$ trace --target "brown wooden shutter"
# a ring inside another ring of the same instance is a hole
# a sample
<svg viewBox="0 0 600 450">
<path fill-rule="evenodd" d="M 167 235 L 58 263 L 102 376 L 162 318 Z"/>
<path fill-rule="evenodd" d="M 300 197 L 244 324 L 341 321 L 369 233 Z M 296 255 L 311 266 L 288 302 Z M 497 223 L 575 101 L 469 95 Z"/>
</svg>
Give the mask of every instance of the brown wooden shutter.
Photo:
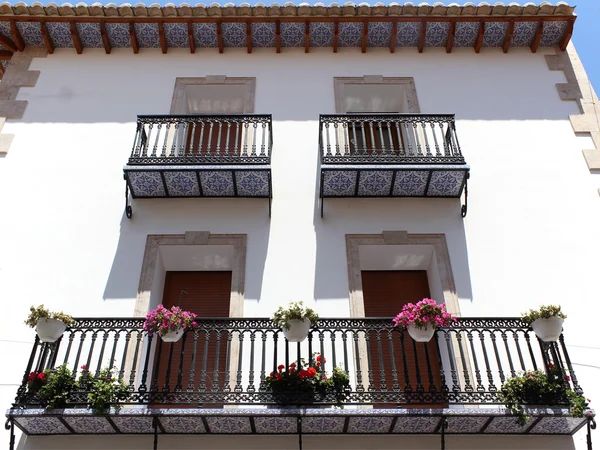
<svg viewBox="0 0 600 450">
<path fill-rule="evenodd" d="M 386 335 L 381 336 L 384 378 L 381 377 L 381 367 L 376 333 L 371 333 L 370 340 L 371 366 L 373 374 L 373 383 L 376 390 L 380 390 L 384 381 L 387 390 L 391 390 L 393 386 L 391 349 L 393 344 L 398 383 L 403 390 L 410 388 L 414 393 L 418 388 L 418 380 L 420 375 L 421 385 L 424 392 L 429 392 L 432 388 L 440 392 L 441 386 L 438 352 L 434 339 L 425 346 L 418 342 L 415 349 L 414 342 L 406 332 L 403 346 L 400 338 L 395 333 L 392 345 Z M 406 303 L 415 303 L 430 296 L 427 275 L 426 271 L 362 271 L 362 279 L 365 313 L 366 317 L 395 317 Z M 437 407 L 430 404 L 428 407 Z"/>
<path fill-rule="evenodd" d="M 221 390 L 225 383 L 225 375 L 227 356 L 227 333 L 221 333 L 219 350 L 217 355 L 217 335 L 213 332 L 207 336 L 203 331 L 200 322 L 198 340 L 194 343 L 194 333 L 187 333 L 183 359 L 181 359 L 182 340 L 172 345 L 162 343 L 160 360 L 158 360 L 158 348 L 155 360 L 155 368 L 158 361 L 158 379 L 157 387 L 159 392 L 166 390 L 173 392 L 177 387 L 185 391 L 189 387 L 197 390 L 201 385 L 207 392 L 218 386 Z M 229 316 L 232 272 L 228 271 L 204 271 L 202 272 L 167 272 L 162 303 L 167 309 L 176 304 L 185 310 L 196 313 L 200 318 L 220 318 Z M 196 359 L 193 376 L 191 372 L 194 345 L 196 349 Z M 172 361 L 169 368 L 168 361 L 172 346 Z M 208 337 L 208 345 L 205 353 L 205 344 Z M 215 367 L 218 373 L 215 380 Z M 207 365 L 203 367 L 205 358 Z M 206 403 L 203 407 L 211 407 Z"/>
</svg>

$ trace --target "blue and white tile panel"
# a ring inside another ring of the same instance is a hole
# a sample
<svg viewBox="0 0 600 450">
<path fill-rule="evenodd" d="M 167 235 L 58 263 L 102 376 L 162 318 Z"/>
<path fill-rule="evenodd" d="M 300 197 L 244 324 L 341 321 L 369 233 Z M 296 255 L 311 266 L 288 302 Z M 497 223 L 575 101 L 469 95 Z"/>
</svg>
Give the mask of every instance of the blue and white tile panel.
<svg viewBox="0 0 600 450">
<path fill-rule="evenodd" d="M 330 166 L 323 169 L 322 182 L 322 197 L 329 197 L 425 197 L 459 197 L 462 193 L 466 175 L 470 169 L 466 166 L 438 166 L 368 167 L 358 170 L 354 168 L 337 168 Z"/>
<path fill-rule="evenodd" d="M 177 434 L 202 434 L 206 433 L 221 434 L 295 434 L 299 432 L 297 418 L 302 416 L 301 429 L 303 434 L 436 434 L 440 432 L 442 416 L 448 420 L 447 434 L 534 434 L 571 435 L 585 425 L 586 418 L 572 418 L 566 409 L 532 411 L 533 417 L 523 426 L 518 425 L 515 417 L 502 408 L 484 409 L 398 409 L 394 410 L 362 409 L 267 409 L 263 408 L 214 410 L 198 409 L 160 409 L 124 408 L 119 411 L 112 410 L 108 415 L 97 416 L 86 409 L 48 410 L 11 410 L 8 415 L 15 419 L 16 425 L 29 435 L 76 434 L 150 434 L 154 433 L 153 418 L 157 417 L 159 422 L 158 433 Z"/>
<path fill-rule="evenodd" d="M 251 29 L 252 46 L 256 48 L 272 48 L 276 46 L 276 27 L 274 22 L 252 22 Z M 305 47 L 305 22 L 282 22 L 280 26 L 281 48 Z M 223 44 L 225 48 L 246 48 L 247 32 L 245 22 L 222 22 Z M 311 47 L 332 47 L 334 42 L 334 22 L 310 22 L 309 42 Z M 338 26 L 338 47 L 362 47 L 363 22 L 342 22 Z M 368 23 L 367 48 L 389 47 L 392 36 L 392 22 L 373 22 Z M 427 21 L 425 33 L 425 47 L 444 47 L 447 43 L 450 27 L 449 22 Z M 165 37 L 169 48 L 189 48 L 188 22 L 173 23 L 164 23 Z M 216 23 L 193 23 L 193 37 L 197 48 L 218 48 Z M 396 47 L 417 47 L 421 33 L 421 22 L 398 22 Z M 139 46 L 143 48 L 161 48 L 157 24 L 135 21 L 135 28 Z M 456 22 L 454 47 L 473 47 L 479 28 L 479 22 Z M 107 34 L 112 47 L 119 48 L 131 48 L 131 41 L 128 23 L 106 23 Z M 48 31 L 56 48 L 73 48 L 69 23 L 47 21 Z M 485 22 L 484 47 L 502 47 L 509 22 Z M 538 21 L 516 22 L 511 47 L 527 47 L 532 43 Z M 102 48 L 102 43 L 99 24 L 79 22 L 77 27 L 84 48 Z M 567 26 L 567 21 L 545 21 L 540 46 L 557 46 Z M 44 46 L 39 22 L 16 22 L 27 46 Z M 0 22 L 0 33 L 12 39 L 8 21 Z"/>
</svg>

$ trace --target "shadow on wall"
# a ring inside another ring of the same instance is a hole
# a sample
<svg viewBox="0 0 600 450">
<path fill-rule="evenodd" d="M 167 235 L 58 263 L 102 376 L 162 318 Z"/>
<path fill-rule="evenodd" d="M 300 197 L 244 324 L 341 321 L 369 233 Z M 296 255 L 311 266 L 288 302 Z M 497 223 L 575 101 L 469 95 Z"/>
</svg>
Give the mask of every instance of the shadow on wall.
<svg viewBox="0 0 600 450">
<path fill-rule="evenodd" d="M 247 242 L 247 249 L 245 283 L 245 299 L 259 299 L 262 288 L 262 281 L 269 240 L 270 224 L 268 213 L 268 204 L 266 199 L 220 199 L 169 199 L 133 200 L 133 216 L 130 221 L 123 214 L 117 247 L 103 296 L 104 300 L 133 299 L 137 297 L 146 241 L 149 234 L 183 234 L 187 231 L 208 231 L 212 234 L 244 234 L 251 235 Z M 243 225 L 239 220 L 240 216 L 245 218 Z"/>
</svg>

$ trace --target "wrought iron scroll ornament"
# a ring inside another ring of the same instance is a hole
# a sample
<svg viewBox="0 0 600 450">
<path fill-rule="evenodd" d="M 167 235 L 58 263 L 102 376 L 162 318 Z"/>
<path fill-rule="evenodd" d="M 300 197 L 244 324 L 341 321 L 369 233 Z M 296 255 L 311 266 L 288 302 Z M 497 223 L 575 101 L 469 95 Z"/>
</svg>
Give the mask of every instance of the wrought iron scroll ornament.
<svg viewBox="0 0 600 450">
<path fill-rule="evenodd" d="M 465 176 L 464 193 L 464 202 L 461 207 L 461 214 L 462 218 L 465 218 L 467 214 L 468 202 L 468 180 L 470 177 L 470 172 L 467 172 Z"/>
</svg>

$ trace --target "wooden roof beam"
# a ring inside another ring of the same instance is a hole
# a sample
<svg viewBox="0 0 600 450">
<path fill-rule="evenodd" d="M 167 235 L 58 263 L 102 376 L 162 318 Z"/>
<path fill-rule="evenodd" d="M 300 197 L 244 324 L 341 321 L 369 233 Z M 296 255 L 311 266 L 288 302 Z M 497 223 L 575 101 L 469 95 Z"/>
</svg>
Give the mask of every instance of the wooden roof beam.
<svg viewBox="0 0 600 450">
<path fill-rule="evenodd" d="M 423 53 L 425 43 L 426 33 L 426 21 L 422 19 L 421 23 L 421 27 L 420 34 L 417 46 L 418 47 L 418 51 L 419 53 Z"/>
<path fill-rule="evenodd" d="M 390 53 L 395 53 L 396 44 L 397 42 L 397 38 L 398 22 L 396 19 L 392 24 L 392 30 L 390 43 L 389 50 L 390 48 Z"/>
<path fill-rule="evenodd" d="M 164 23 L 159 21 L 158 25 L 159 39 L 161 49 L 163 54 L 166 54 L 168 50 L 168 47 L 165 34 L 164 27 Z"/>
<path fill-rule="evenodd" d="M 280 53 L 281 51 L 281 24 L 280 20 L 277 20 L 276 23 L 276 53 Z"/>
<path fill-rule="evenodd" d="M 513 40 L 515 22 L 512 19 L 508 24 L 508 25 L 503 45 L 503 52 L 507 54 L 510 47 Z"/>
<path fill-rule="evenodd" d="M 0 44 L 12 52 L 16 52 L 18 49 L 16 45 L 13 41 L 13 40 L 1 34 L 0 35 Z"/>
<path fill-rule="evenodd" d="M 571 19 L 567 25 L 567 26 L 563 35 L 561 38 L 559 45 L 561 51 L 565 51 L 572 36 L 573 32 L 574 25 L 575 19 Z"/>
<path fill-rule="evenodd" d="M 104 20 L 100 21 L 100 31 L 104 49 L 106 54 L 110 54 L 112 49 L 109 38 L 107 33 L 106 26 Z"/>
<path fill-rule="evenodd" d="M 224 49 L 223 46 L 222 26 L 222 24 L 221 22 L 217 22 L 217 36 L 219 53 L 221 53 L 222 54 Z"/>
<path fill-rule="evenodd" d="M 474 49 L 476 53 L 480 53 L 480 51 L 483 45 L 484 41 L 485 26 L 485 22 L 481 21 L 479 25 L 479 27 L 475 43 L 474 45 Z"/>
<path fill-rule="evenodd" d="M 251 22 L 247 20 L 246 25 L 246 33 L 247 49 L 247 53 L 250 54 L 252 53 L 252 31 Z"/>
<path fill-rule="evenodd" d="M 455 34 L 456 27 L 456 23 L 457 22 L 454 21 L 450 22 L 449 33 L 447 42 L 446 47 L 446 51 L 447 53 L 451 53 L 453 46 Z"/>
<path fill-rule="evenodd" d="M 13 54 L 13 52 L 6 50 L 0 50 L 0 60 L 9 60 L 12 58 Z"/>
<path fill-rule="evenodd" d="M 76 50 L 77 54 L 81 54 L 83 50 L 83 45 L 80 38 L 77 27 L 75 22 L 70 22 L 70 29 L 73 43 Z"/>
<path fill-rule="evenodd" d="M 336 21 L 334 23 L 334 33 L 333 52 L 336 53 L 337 53 L 338 49 L 339 37 L 339 23 L 340 22 Z"/>
<path fill-rule="evenodd" d="M 530 46 L 531 52 L 536 53 L 541 41 L 543 32 L 543 20 L 540 19 L 538 23 L 534 37 Z"/>
<path fill-rule="evenodd" d="M 196 50 L 194 35 L 193 27 L 193 23 L 191 22 L 192 21 L 188 22 L 188 39 L 189 43 L 190 53 L 194 54 Z"/>
<path fill-rule="evenodd" d="M 305 53 L 309 53 L 310 41 L 310 23 L 311 22 L 307 21 L 305 23 Z"/>
<path fill-rule="evenodd" d="M 134 22 L 130 22 L 130 34 L 131 42 L 134 54 L 138 54 L 139 52 L 139 44 L 137 38 Z"/>
<path fill-rule="evenodd" d="M 53 54 L 54 52 L 54 45 L 50 36 L 45 22 L 41 20 L 40 25 L 40 27 L 43 40 L 49 54 Z"/>
<path fill-rule="evenodd" d="M 18 51 L 24 51 L 25 47 L 25 44 L 21 34 L 18 27 L 17 28 L 16 22 L 13 18 L 10 21 L 10 27 L 11 33 L 13 40 L 14 41 Z"/>
<path fill-rule="evenodd" d="M 362 40 L 361 51 L 362 53 L 366 53 L 368 40 L 368 22 L 364 20 L 363 25 L 363 31 Z"/>
</svg>

